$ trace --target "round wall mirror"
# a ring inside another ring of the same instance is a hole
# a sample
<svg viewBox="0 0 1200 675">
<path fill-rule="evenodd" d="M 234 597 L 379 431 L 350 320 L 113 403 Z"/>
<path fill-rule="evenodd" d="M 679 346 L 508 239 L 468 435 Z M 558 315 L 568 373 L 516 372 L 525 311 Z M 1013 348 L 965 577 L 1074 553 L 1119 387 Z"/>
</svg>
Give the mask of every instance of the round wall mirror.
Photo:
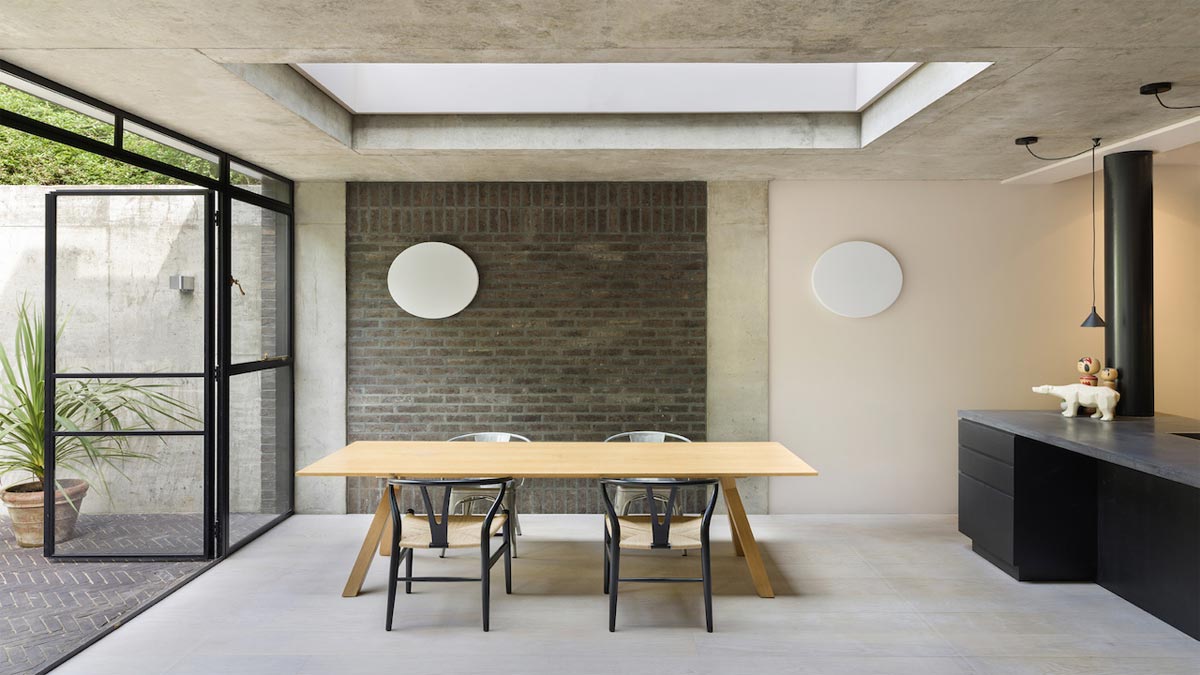
<svg viewBox="0 0 1200 675">
<path fill-rule="evenodd" d="M 411 246 L 400 253 L 391 264 L 388 274 L 388 286 L 391 296 L 402 309 L 415 316 L 428 319 L 441 319 L 455 315 L 467 307 L 476 295 L 479 279 L 476 265 L 465 252 L 452 245 L 439 242 L 426 242 Z"/>
<path fill-rule="evenodd" d="M 889 251 L 873 243 L 862 241 L 849 241 L 834 246 L 821 255 L 813 269 L 812 282 L 814 293 L 823 306 L 835 314 L 850 318 L 863 318 L 881 313 L 893 304 L 901 292 L 903 277 L 899 262 Z"/>
</svg>

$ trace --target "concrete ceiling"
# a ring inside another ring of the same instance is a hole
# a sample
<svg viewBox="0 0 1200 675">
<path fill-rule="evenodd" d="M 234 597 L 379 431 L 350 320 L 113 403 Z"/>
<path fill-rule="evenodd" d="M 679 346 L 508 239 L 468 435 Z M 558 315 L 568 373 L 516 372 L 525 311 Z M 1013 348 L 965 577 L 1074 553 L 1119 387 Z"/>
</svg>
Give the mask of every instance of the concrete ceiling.
<svg viewBox="0 0 1200 675">
<path fill-rule="evenodd" d="M 1091 1 L 903 0 L 742 1 L 734 0 L 564 0 L 536 3 L 472 0 L 389 2 L 381 0 L 314 0 L 213 2 L 137 0 L 80 3 L 64 0 L 6 1 L 0 26 L 0 57 L 297 179 L 421 180 L 740 179 L 1002 179 L 1029 171 L 1040 164 L 1011 143 L 1016 136 L 1039 135 L 1039 152 L 1065 154 L 1086 147 L 1091 136 L 1122 140 L 1195 116 L 1196 111 L 1168 111 L 1136 92 L 1141 83 L 1166 80 L 1177 83 L 1168 100 L 1200 102 L 1200 9 L 1194 0 Z M 801 62 L 878 61 L 992 61 L 994 65 L 861 149 L 712 149 L 669 148 L 595 149 L 418 149 L 360 152 L 347 145 L 355 122 L 295 84 L 284 92 L 248 82 L 241 64 L 354 61 L 631 62 L 746 61 Z"/>
</svg>

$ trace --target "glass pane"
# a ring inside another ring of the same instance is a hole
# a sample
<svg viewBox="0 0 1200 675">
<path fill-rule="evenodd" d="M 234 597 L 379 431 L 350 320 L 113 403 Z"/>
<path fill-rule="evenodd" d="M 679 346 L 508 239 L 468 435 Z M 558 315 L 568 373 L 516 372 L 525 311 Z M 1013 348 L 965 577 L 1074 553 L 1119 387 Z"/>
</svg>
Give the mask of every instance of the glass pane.
<svg viewBox="0 0 1200 675">
<path fill-rule="evenodd" d="M 288 245 L 290 230 L 287 216 L 235 200 L 232 205 L 231 306 L 232 363 L 254 362 L 288 355 Z"/>
<path fill-rule="evenodd" d="M 165 437 L 139 437 L 59 438 L 56 482 L 70 496 L 81 479 L 87 483 L 87 491 L 82 499 L 72 496 L 70 504 L 64 499 L 55 511 L 56 529 L 61 530 L 64 523 L 78 516 L 72 536 L 56 545 L 57 555 L 202 555 L 205 529 L 203 515 L 203 438 L 194 436 L 169 436 Z M 96 467 L 88 459 L 88 453 L 109 458 Z M 91 447 L 90 452 L 83 444 L 85 440 Z"/>
<path fill-rule="evenodd" d="M 123 147 L 127 150 L 216 180 L 219 176 L 219 157 L 200 148 L 130 121 L 126 120 L 124 126 Z"/>
<path fill-rule="evenodd" d="M 111 113 L 79 101 L 50 89 L 22 79 L 0 70 L 0 107 L 10 111 L 95 140 L 110 144 L 114 142 L 115 130 L 114 126 L 115 118 Z"/>
<path fill-rule="evenodd" d="M 56 410 L 64 422 L 59 424 L 58 429 L 73 431 L 166 431 L 203 430 L 204 396 L 203 380 L 199 378 L 164 378 L 101 379 L 59 378 L 56 387 Z"/>
<path fill-rule="evenodd" d="M 0 185 L 82 186 L 125 186 L 192 185 L 183 181 L 73 147 L 0 125 Z M 44 225 L 44 201 L 42 193 L 30 191 L 9 199 L 33 204 L 27 208 L 23 203 L 17 211 L 8 210 L 10 221 L 14 212 L 21 220 L 22 226 L 36 215 L 36 221 L 31 225 L 41 229 Z"/>
<path fill-rule="evenodd" d="M 230 162 L 230 182 L 234 185 L 283 202 L 290 202 L 288 184 L 262 172 L 234 161 Z"/>
<path fill-rule="evenodd" d="M 291 367 L 284 367 L 237 375 L 230 379 L 229 413 L 230 435 L 230 542 L 235 544 L 278 515 L 289 511 L 292 497 L 292 410 Z"/>
<path fill-rule="evenodd" d="M 111 196 L 63 195 L 57 199 L 57 279 L 56 308 L 61 335 L 56 356 L 56 372 L 201 372 L 204 366 L 205 242 L 205 200 L 202 195 L 132 194 Z M 172 276 L 193 287 L 192 291 L 172 289 Z"/>
</svg>

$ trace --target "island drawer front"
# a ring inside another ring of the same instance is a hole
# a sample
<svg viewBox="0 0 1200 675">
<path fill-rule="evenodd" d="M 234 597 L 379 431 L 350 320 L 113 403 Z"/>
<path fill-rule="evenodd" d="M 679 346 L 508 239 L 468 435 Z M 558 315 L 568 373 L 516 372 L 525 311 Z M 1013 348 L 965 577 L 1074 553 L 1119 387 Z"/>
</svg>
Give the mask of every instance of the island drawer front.
<svg viewBox="0 0 1200 675">
<path fill-rule="evenodd" d="M 959 419 L 959 444 L 970 448 L 1011 466 L 1014 462 L 1014 436 L 1008 433 L 966 420 Z"/>
<path fill-rule="evenodd" d="M 967 475 L 959 473 L 959 531 L 973 540 L 974 545 L 984 549 L 993 555 L 1011 565 L 1015 564 L 1014 549 L 1014 499 Z"/>
<path fill-rule="evenodd" d="M 966 446 L 959 446 L 959 468 L 962 473 L 975 479 L 1001 492 L 1010 497 L 1014 496 L 1014 467 L 1004 463 Z"/>
</svg>

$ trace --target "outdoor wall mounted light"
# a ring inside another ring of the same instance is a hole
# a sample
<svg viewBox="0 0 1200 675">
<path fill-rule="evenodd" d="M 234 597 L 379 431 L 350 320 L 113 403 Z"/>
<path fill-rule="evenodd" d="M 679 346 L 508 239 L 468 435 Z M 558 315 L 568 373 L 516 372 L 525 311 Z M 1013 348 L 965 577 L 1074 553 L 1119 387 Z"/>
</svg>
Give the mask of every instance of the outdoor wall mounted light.
<svg viewBox="0 0 1200 675">
<path fill-rule="evenodd" d="M 195 289 L 195 277 L 181 274 L 176 274 L 169 277 L 169 288 L 173 290 L 177 290 L 183 293 L 193 293 Z"/>
</svg>

